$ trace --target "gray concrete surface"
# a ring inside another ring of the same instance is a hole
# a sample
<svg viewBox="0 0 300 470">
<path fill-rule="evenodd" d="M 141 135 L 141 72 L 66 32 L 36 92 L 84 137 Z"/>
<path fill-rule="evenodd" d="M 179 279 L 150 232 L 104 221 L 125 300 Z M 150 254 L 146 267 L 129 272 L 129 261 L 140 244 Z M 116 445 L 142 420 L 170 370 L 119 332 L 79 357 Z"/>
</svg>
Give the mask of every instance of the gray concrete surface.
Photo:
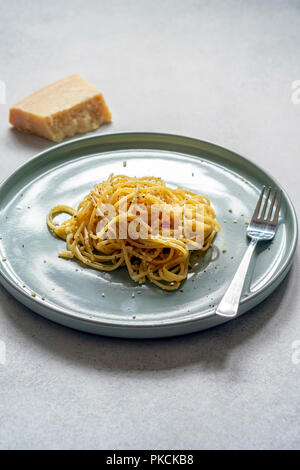
<svg viewBox="0 0 300 470">
<path fill-rule="evenodd" d="M 51 144 L 37 137 L 24 135 L 9 128 L 7 118 L 9 106 L 29 93 L 50 82 L 75 72 L 80 73 L 103 91 L 112 110 L 114 120 L 111 125 L 98 131 L 151 130 L 184 134 L 215 142 L 238 152 L 258 163 L 278 178 L 299 208 L 300 106 L 292 103 L 292 83 L 300 78 L 300 1 L 292 0 L 215 1 L 139 0 L 132 1 L 52 0 L 11 0 L 1 4 L 0 27 L 0 78 L 6 85 L 7 103 L 0 105 L 0 176 L 5 178 L 20 164 Z M 297 256 L 292 270 L 284 282 L 271 297 L 244 317 L 212 330 L 174 339 L 150 341 L 132 341 L 95 337 L 66 329 L 41 318 L 21 305 L 0 286 L 0 340 L 6 344 L 6 363 L 0 366 L 0 448 L 7 449 L 105 449 L 169 449 L 246 449 L 297 449 L 300 441 L 300 365 L 293 361 L 293 342 L 300 340 L 299 260 Z"/>
</svg>

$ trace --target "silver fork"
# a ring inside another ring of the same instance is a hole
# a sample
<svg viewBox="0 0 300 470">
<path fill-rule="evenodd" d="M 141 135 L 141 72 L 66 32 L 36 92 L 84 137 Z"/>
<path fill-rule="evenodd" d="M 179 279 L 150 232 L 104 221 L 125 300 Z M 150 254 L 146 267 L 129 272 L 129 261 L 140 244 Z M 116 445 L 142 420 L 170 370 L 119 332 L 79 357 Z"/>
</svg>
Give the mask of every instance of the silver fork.
<svg viewBox="0 0 300 470">
<path fill-rule="evenodd" d="M 272 217 L 277 194 L 277 188 L 274 192 L 266 219 L 265 216 L 272 189 L 269 186 L 262 210 L 260 216 L 259 214 L 265 192 L 266 186 L 263 186 L 261 193 L 250 223 L 247 229 L 247 234 L 251 239 L 250 243 L 236 273 L 215 312 L 218 315 L 225 317 L 233 317 L 237 315 L 239 305 L 243 287 L 252 255 L 258 242 L 261 241 L 269 241 L 274 238 L 276 231 L 282 197 L 282 191 L 279 192 L 276 204 L 274 216 Z"/>
</svg>

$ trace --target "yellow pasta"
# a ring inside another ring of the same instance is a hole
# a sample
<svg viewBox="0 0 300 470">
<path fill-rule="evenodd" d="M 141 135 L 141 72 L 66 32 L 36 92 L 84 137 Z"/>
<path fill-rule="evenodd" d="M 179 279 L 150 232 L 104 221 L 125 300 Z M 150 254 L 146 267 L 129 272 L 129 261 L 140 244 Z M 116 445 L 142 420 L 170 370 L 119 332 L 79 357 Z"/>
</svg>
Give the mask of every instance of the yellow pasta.
<svg viewBox="0 0 300 470">
<path fill-rule="evenodd" d="M 47 217 L 47 225 L 59 237 L 66 240 L 66 249 L 58 255 L 64 258 L 75 258 L 87 266 L 102 271 L 113 271 L 123 266 L 127 267 L 130 277 L 139 284 L 148 280 L 165 290 L 176 290 L 187 276 L 192 250 L 207 251 L 220 227 L 208 198 L 181 188 L 173 189 L 166 186 L 162 179 L 154 177 L 137 178 L 120 175 L 111 175 L 107 180 L 96 185 L 85 197 L 76 210 L 68 206 L 58 205 L 52 208 Z M 71 216 L 59 226 L 54 221 L 54 217 L 61 213 L 66 213 Z"/>
</svg>

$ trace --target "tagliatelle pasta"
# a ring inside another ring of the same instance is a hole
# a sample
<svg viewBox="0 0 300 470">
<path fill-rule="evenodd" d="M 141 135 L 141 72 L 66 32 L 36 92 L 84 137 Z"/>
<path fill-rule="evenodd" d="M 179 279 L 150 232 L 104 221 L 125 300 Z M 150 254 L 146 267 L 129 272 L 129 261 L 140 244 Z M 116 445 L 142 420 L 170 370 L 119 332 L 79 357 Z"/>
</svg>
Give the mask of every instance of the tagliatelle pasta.
<svg viewBox="0 0 300 470">
<path fill-rule="evenodd" d="M 130 276 L 135 282 L 143 283 L 148 280 L 165 290 L 175 290 L 187 276 L 191 250 L 207 251 L 220 227 L 208 197 L 180 188 L 174 189 L 166 186 L 162 179 L 154 177 L 135 178 L 122 175 L 112 175 L 105 181 L 95 185 L 79 205 L 77 210 L 65 205 L 58 205 L 52 208 L 47 217 L 47 225 L 59 237 L 66 240 L 66 249 L 58 255 L 64 258 L 76 258 L 87 266 L 103 271 L 113 271 L 123 266 L 127 267 Z M 61 213 L 66 213 L 72 216 L 58 226 L 53 218 Z"/>
</svg>

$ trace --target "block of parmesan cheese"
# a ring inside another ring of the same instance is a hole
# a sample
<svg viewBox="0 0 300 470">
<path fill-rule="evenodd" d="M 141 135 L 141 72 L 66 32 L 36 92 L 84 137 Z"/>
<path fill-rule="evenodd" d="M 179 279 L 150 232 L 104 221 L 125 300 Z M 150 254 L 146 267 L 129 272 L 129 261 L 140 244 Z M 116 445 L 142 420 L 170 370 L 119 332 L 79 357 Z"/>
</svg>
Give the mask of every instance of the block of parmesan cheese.
<svg viewBox="0 0 300 470">
<path fill-rule="evenodd" d="M 25 132 L 36 134 L 51 140 L 57 142 L 68 136 L 72 136 L 78 133 L 84 133 L 96 129 L 104 123 L 111 121 L 111 114 L 107 106 L 103 96 L 94 86 L 76 74 L 65 78 L 41 89 L 22 100 L 10 109 L 10 123 L 16 128 Z"/>
</svg>

